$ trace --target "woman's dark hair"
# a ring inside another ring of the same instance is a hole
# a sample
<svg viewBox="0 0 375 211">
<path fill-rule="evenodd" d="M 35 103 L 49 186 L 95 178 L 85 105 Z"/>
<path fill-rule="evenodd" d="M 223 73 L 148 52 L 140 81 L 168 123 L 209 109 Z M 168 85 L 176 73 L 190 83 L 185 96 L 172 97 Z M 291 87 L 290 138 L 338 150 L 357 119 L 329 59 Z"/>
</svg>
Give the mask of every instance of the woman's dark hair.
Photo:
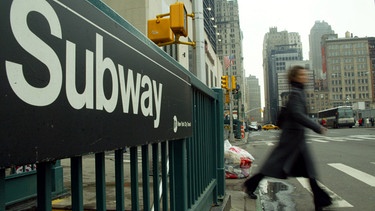
<svg viewBox="0 0 375 211">
<path fill-rule="evenodd" d="M 295 79 L 298 75 L 300 70 L 306 69 L 302 66 L 297 65 L 292 67 L 291 67 L 288 72 L 288 79 L 289 83 L 295 80 Z"/>
</svg>

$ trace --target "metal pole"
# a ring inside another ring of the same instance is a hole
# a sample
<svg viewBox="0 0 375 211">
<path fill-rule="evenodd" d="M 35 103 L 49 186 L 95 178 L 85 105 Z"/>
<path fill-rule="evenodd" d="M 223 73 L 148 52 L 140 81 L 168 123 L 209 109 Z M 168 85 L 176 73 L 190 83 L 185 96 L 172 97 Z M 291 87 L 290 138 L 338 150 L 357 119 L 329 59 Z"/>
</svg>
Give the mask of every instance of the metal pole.
<svg viewBox="0 0 375 211">
<path fill-rule="evenodd" d="M 37 165 L 37 205 L 37 209 L 38 211 L 47 210 L 52 210 L 52 189 L 51 185 L 52 179 L 51 175 L 52 169 L 52 163 L 50 162 L 42 162 L 38 164 Z"/>
<path fill-rule="evenodd" d="M 233 124 L 233 113 L 232 106 L 233 108 L 232 104 L 233 100 L 232 89 L 231 91 L 232 87 L 232 74 L 231 67 L 230 65 L 228 73 L 229 77 L 228 81 L 229 89 L 229 96 L 230 102 L 229 100 L 230 116 L 230 141 L 234 141 Z"/>
<path fill-rule="evenodd" d="M 0 168 L 0 211 L 5 211 L 6 206 L 5 193 L 5 168 Z"/>
<path fill-rule="evenodd" d="M 194 20 L 194 39 L 196 43 L 195 52 L 195 56 L 196 60 L 195 62 L 197 74 L 197 78 L 206 85 L 206 80 L 205 59 L 205 54 L 204 33 L 204 27 L 203 6 L 203 1 L 199 1 L 193 0 L 192 3 L 194 14 L 195 15 Z"/>
</svg>

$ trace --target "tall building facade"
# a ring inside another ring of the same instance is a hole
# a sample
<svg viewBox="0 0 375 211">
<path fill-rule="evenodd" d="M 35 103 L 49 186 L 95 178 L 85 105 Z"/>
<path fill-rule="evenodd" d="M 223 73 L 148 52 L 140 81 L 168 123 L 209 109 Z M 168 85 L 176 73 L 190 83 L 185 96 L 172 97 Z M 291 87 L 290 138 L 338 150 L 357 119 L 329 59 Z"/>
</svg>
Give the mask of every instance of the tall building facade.
<svg viewBox="0 0 375 211">
<path fill-rule="evenodd" d="M 248 95 L 244 98 L 247 99 L 248 105 L 248 110 L 245 111 L 246 116 L 246 120 L 249 122 L 257 121 L 258 122 L 262 122 L 261 109 L 261 92 L 259 83 L 259 79 L 255 76 L 249 75 L 246 79 L 246 95 Z"/>
<path fill-rule="evenodd" d="M 284 73 L 287 71 L 286 62 L 291 61 L 299 61 L 303 60 L 302 47 L 302 43 L 299 34 L 295 32 L 290 33 L 286 31 L 278 32 L 276 27 L 272 27 L 269 32 L 265 34 L 263 45 L 263 60 L 265 92 L 265 99 L 264 120 L 265 122 L 276 123 L 277 114 L 281 105 L 281 97 L 279 96 L 278 85 L 278 79 L 277 75 L 280 73 Z"/>
<path fill-rule="evenodd" d="M 217 43 L 216 36 L 216 26 L 217 28 L 215 17 L 215 1 L 213 0 L 203 0 L 203 5 L 204 29 L 207 35 L 207 39 L 212 46 L 213 49 L 216 54 L 216 41 Z"/>
<path fill-rule="evenodd" d="M 326 64 L 327 80 L 330 104 L 334 107 L 344 105 L 352 105 L 359 102 L 364 102 L 366 108 L 375 108 L 375 83 L 374 79 L 375 67 L 375 37 L 366 37 L 362 38 L 356 37 L 347 32 L 345 38 L 327 39 L 323 42 L 323 47 L 326 55 L 323 58 Z"/>
<path fill-rule="evenodd" d="M 198 76 L 197 71 L 205 71 L 205 81 L 201 81 L 209 87 L 216 87 L 220 86 L 220 78 L 222 75 L 222 61 L 216 56 L 216 32 L 214 0 L 203 0 L 203 14 L 204 28 L 198 30 L 204 30 L 205 56 L 205 70 L 196 70 L 194 57 L 196 49 L 191 46 L 185 45 L 168 45 L 163 47 L 164 50 L 175 59 L 184 67 L 195 75 Z M 108 5 L 127 21 L 144 34 L 147 35 L 147 21 L 151 19 L 155 19 L 157 15 L 169 13 L 170 5 L 177 2 L 173 0 L 157 0 L 153 1 L 141 0 L 124 0 L 120 1 L 112 0 L 104 0 L 102 1 Z M 187 19 L 188 27 L 188 37 L 180 37 L 181 41 L 189 42 L 194 41 L 194 22 L 191 17 Z M 193 13 L 193 9 L 192 0 L 179 0 L 185 5 L 187 13 Z"/>
<path fill-rule="evenodd" d="M 240 118 L 244 118 L 244 98 L 245 92 L 244 85 L 245 81 L 243 65 L 242 42 L 242 33 L 240 28 L 239 15 L 238 4 L 237 0 L 215 0 L 215 15 L 217 38 L 217 54 L 223 64 L 223 75 L 232 75 L 236 77 L 238 88 L 239 86 L 239 92 L 234 96 L 233 107 L 236 112 L 238 112 Z"/>
<path fill-rule="evenodd" d="M 316 77 L 316 79 L 322 79 L 325 77 L 323 73 L 322 65 L 322 50 L 321 43 L 323 34 L 324 35 L 330 34 L 334 34 L 334 32 L 331 27 L 327 22 L 323 21 L 315 21 L 315 23 L 311 29 L 310 31 L 309 38 L 309 59 L 311 63 L 311 68 L 315 71 L 314 73 Z"/>
</svg>

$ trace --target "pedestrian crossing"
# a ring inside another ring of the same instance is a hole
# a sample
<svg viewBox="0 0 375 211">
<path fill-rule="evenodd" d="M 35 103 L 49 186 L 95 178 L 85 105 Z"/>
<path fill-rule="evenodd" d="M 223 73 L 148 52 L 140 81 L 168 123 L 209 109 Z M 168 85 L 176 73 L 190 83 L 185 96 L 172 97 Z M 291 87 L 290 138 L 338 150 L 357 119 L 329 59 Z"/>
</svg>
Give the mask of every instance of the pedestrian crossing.
<svg viewBox="0 0 375 211">
<path fill-rule="evenodd" d="M 332 202 L 331 208 L 340 208 L 353 207 L 353 205 L 348 202 L 328 188 L 318 181 L 319 186 L 329 194 L 333 201 Z M 310 192 L 312 194 L 308 179 L 300 177 L 297 178 L 297 180 L 302 186 L 304 188 Z"/>
<path fill-rule="evenodd" d="M 368 164 L 358 164 L 365 166 L 358 167 L 350 163 L 346 163 L 345 160 L 333 159 L 336 161 L 326 162 L 324 169 L 328 175 L 325 179 L 327 183 L 323 184 L 323 180 L 318 184 L 330 195 L 333 200 L 333 204 L 327 210 L 374 210 L 375 206 L 373 202 L 374 197 L 373 192 L 375 189 L 375 160 L 373 160 L 373 156 L 368 156 L 369 160 L 365 161 Z M 341 131 L 338 130 L 332 131 L 326 136 L 308 132 L 306 135 L 307 143 L 311 144 L 322 145 L 330 143 L 352 143 L 348 146 L 353 146 L 352 142 L 355 144 L 366 143 L 363 146 L 373 147 L 372 143 L 375 143 L 375 134 L 345 134 Z M 305 189 L 311 193 L 309 181 L 304 178 L 297 178 L 297 180 L 302 186 Z M 268 141 L 259 141 L 260 144 L 271 146 L 278 143 L 276 141 L 272 141 L 268 139 Z M 353 196 L 351 190 L 357 194 L 363 191 L 364 199 L 358 199 L 358 196 Z M 335 180 L 339 179 L 343 176 L 343 180 L 333 182 L 330 180 Z M 347 186 L 347 181 L 351 183 L 350 187 Z M 369 133 L 373 133 L 375 132 L 369 131 Z M 366 154 L 368 150 L 366 147 Z"/>
<path fill-rule="evenodd" d="M 349 176 L 355 180 L 359 181 L 367 185 L 371 188 L 375 188 L 375 175 L 372 175 L 367 172 L 362 171 L 342 163 L 328 163 L 327 165 L 334 169 L 340 171 L 344 176 L 344 174 Z M 323 136 L 315 134 L 307 134 L 307 143 L 318 143 L 341 142 L 362 142 L 375 141 L 375 135 L 359 135 L 337 136 L 335 137 Z M 333 205 L 330 206 L 330 208 L 347 208 L 354 207 L 353 205 L 332 191 L 327 187 L 322 184 L 319 184 L 329 193 L 333 200 Z M 306 186 L 306 181 L 302 178 L 298 178 L 298 180 L 304 188 L 308 189 L 309 185 Z M 375 165 L 375 161 L 371 161 L 368 165 Z"/>
<path fill-rule="evenodd" d="M 357 141 L 359 142 L 373 140 L 375 141 L 375 135 L 351 135 L 343 137 L 342 136 L 338 137 L 332 137 L 319 135 L 311 134 L 307 134 L 307 141 L 318 142 L 322 143 L 333 142 L 340 142 L 353 141 Z"/>
<path fill-rule="evenodd" d="M 352 177 L 373 187 L 375 187 L 375 176 L 373 176 L 364 172 L 351 167 L 341 163 L 329 163 L 328 165 L 333 167 L 347 174 Z"/>
<path fill-rule="evenodd" d="M 345 164 L 341 163 L 328 163 L 327 165 L 363 183 L 371 187 L 375 187 L 375 176 L 354 168 Z M 347 208 L 354 207 L 354 206 L 337 194 L 331 190 L 326 186 L 318 181 L 320 187 L 321 187 L 330 195 L 333 200 L 333 204 L 329 207 L 332 208 Z M 308 180 L 306 178 L 298 177 L 297 180 L 302 186 L 304 188 L 310 192 L 312 194 Z M 369 162 L 370 164 L 375 165 L 375 162 Z"/>
</svg>

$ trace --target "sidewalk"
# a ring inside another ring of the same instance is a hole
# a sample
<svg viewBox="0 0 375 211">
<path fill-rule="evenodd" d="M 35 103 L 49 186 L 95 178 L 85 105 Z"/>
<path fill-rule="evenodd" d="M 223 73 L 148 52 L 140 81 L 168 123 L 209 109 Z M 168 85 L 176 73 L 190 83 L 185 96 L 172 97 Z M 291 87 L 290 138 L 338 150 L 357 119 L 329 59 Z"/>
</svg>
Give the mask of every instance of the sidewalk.
<svg viewBox="0 0 375 211">
<path fill-rule="evenodd" d="M 95 155 L 90 155 L 84 157 L 82 161 L 83 171 L 82 170 L 83 190 L 83 200 L 84 210 L 96 210 L 96 196 L 95 173 Z M 106 154 L 105 158 L 106 180 L 106 202 L 107 210 L 116 210 L 115 178 L 114 175 L 115 168 L 114 163 L 114 157 L 113 153 L 111 154 Z M 70 159 L 65 159 L 60 161 L 63 168 L 64 174 L 64 186 L 67 190 L 69 194 L 65 197 L 60 198 L 52 201 L 53 210 L 71 210 L 71 200 L 70 189 L 71 185 L 70 170 Z M 125 210 L 131 210 L 131 195 L 126 193 L 131 193 L 130 186 L 130 174 L 125 173 L 124 176 Z M 130 165 L 124 162 L 124 172 L 130 172 Z M 152 178 L 150 181 L 150 191 L 152 194 Z M 142 194 L 138 194 L 141 201 L 142 199 Z M 140 177 L 139 184 L 143 183 Z M 141 169 L 139 165 L 139 171 L 141 176 Z"/>
<path fill-rule="evenodd" d="M 263 210 L 261 208 L 259 194 L 257 200 L 251 199 L 242 191 L 242 186 L 244 182 L 247 178 L 242 178 L 244 179 L 226 179 L 226 194 L 231 195 L 231 207 L 230 211 L 259 211 Z M 243 145 L 250 144 L 247 140 L 248 140 L 248 135 L 247 133 L 244 140 L 240 140 L 238 139 L 230 143 L 234 146 L 238 146 L 242 148 L 243 148 Z M 253 168 L 251 166 L 250 170 L 250 174 L 251 176 L 251 171 Z"/>
<path fill-rule="evenodd" d="M 231 196 L 231 205 L 229 210 L 232 211 L 261 211 L 260 207 L 260 201 L 259 196 L 257 200 L 250 199 L 243 191 L 239 191 L 242 189 L 242 184 L 244 180 L 245 179 L 227 179 L 226 182 L 226 194 Z"/>
<path fill-rule="evenodd" d="M 242 185 L 245 179 L 226 179 L 226 200 L 224 200 L 223 205 L 218 207 L 214 207 L 210 210 L 215 211 L 223 210 L 232 211 L 261 211 L 260 207 L 260 199 L 255 200 L 248 198 L 246 194 L 242 190 Z M 95 169 L 95 159 L 94 155 L 84 156 L 82 163 L 83 169 L 82 173 L 83 181 L 83 198 L 84 210 L 96 210 Z M 116 210 L 115 180 L 114 175 L 114 155 L 110 153 L 105 155 L 106 183 L 106 202 L 107 210 Z M 69 194 L 64 197 L 52 201 L 53 210 L 71 210 L 71 204 L 70 187 L 71 183 L 70 174 L 70 159 L 65 159 L 60 161 L 64 172 L 64 186 Z M 131 193 L 130 186 L 131 181 L 130 174 L 125 173 L 130 171 L 130 166 L 125 161 L 124 166 L 124 173 L 125 210 L 131 210 L 131 197 L 129 193 Z M 242 145 L 247 144 L 247 142 L 242 140 L 237 140 L 231 144 L 235 145 L 239 144 Z M 152 178 L 150 178 L 150 193 L 152 193 Z M 140 200 L 142 200 L 142 192 L 139 195 Z M 142 179 L 140 178 L 138 183 L 142 184 Z M 142 171 L 141 166 L 137 170 Z M 140 171 L 138 175 L 142 175 Z M 141 211 L 144 208 L 140 207 Z"/>
<path fill-rule="evenodd" d="M 248 198 L 246 194 L 242 190 L 242 184 L 245 179 L 226 179 L 226 194 L 229 199 L 225 205 L 213 208 L 212 211 L 226 210 L 229 211 L 260 211 L 260 209 L 257 210 L 257 202 L 259 205 L 259 199 L 255 200 Z M 95 158 L 88 156 L 83 159 L 83 165 L 84 169 L 82 173 L 83 179 L 84 196 L 83 197 L 84 210 L 96 210 L 95 185 Z M 108 176 L 113 174 L 107 174 L 106 179 L 106 199 L 107 210 L 116 210 L 115 187 L 115 177 Z M 71 196 L 69 194 L 66 196 L 52 201 L 53 210 L 71 210 Z M 64 186 L 68 192 L 70 191 L 70 159 L 60 160 L 64 170 Z M 106 172 L 114 171 L 114 165 L 111 156 L 106 156 L 105 162 L 106 168 Z M 124 184 L 125 193 L 130 193 L 130 175 L 125 174 Z M 125 210 L 131 210 L 131 201 L 130 194 L 125 194 Z M 128 172 L 131 170 L 126 168 L 126 166 L 130 166 L 125 164 L 124 167 L 124 172 Z M 150 181 L 150 188 L 152 188 L 152 178 Z M 142 200 L 142 194 L 139 194 L 140 200 Z"/>
</svg>

